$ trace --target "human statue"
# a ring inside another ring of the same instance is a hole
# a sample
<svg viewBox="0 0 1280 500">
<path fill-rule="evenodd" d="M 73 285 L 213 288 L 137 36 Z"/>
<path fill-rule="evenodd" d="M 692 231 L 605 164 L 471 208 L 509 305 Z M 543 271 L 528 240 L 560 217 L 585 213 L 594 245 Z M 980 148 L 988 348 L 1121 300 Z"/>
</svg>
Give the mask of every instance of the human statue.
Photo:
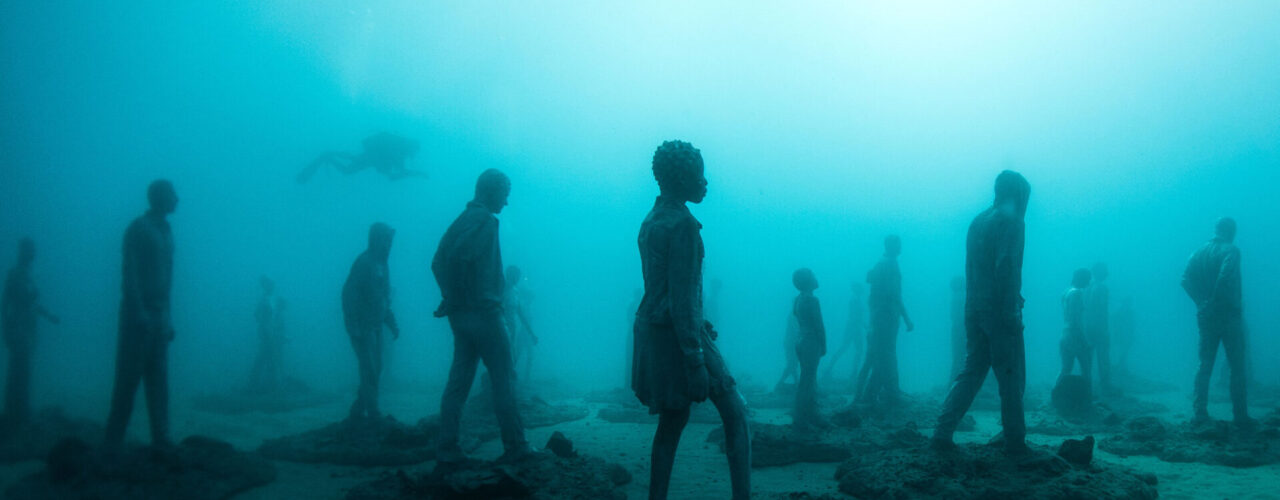
<svg viewBox="0 0 1280 500">
<path fill-rule="evenodd" d="M 383 367 L 383 327 L 387 328 L 395 340 L 399 335 L 399 327 L 391 306 L 391 292 L 388 263 L 395 230 L 383 223 L 373 223 L 369 229 L 367 249 L 358 256 L 353 263 L 343 287 L 341 295 L 345 327 L 357 361 L 359 381 L 357 396 L 350 409 L 348 421 L 355 424 L 363 419 L 373 420 L 381 417 L 378 401 L 379 385 Z"/>
<path fill-rule="evenodd" d="M 1091 273 L 1088 269 L 1079 269 L 1074 272 L 1070 287 L 1061 297 L 1061 304 L 1064 320 L 1063 336 L 1059 344 L 1062 366 L 1057 381 L 1058 385 L 1071 374 L 1076 363 L 1078 362 L 1082 376 L 1086 382 L 1091 382 L 1092 351 L 1094 347 L 1086 335 L 1085 319 L 1086 313 L 1086 290 L 1090 287 Z"/>
<path fill-rule="evenodd" d="M 1253 421 L 1248 415 L 1246 387 L 1245 357 L 1245 337 L 1242 310 L 1242 297 L 1240 251 L 1234 243 L 1237 227 L 1235 220 L 1225 217 L 1218 220 L 1214 237 L 1190 257 L 1183 275 L 1182 286 L 1197 308 L 1197 317 L 1200 334 L 1199 351 L 1199 368 L 1195 380 L 1194 416 L 1197 421 L 1207 421 L 1210 417 L 1207 410 L 1209 383 L 1220 344 L 1224 350 L 1230 369 L 1230 394 L 1235 424 L 1243 426 L 1251 425 Z"/>
<path fill-rule="evenodd" d="M 392 180 L 426 176 L 425 172 L 407 168 L 406 161 L 416 155 L 419 148 L 418 141 L 385 132 L 380 132 L 364 139 L 362 143 L 363 151 L 357 154 L 333 151 L 324 153 L 311 162 L 298 173 L 296 179 L 299 184 L 307 183 L 323 167 L 332 167 L 342 174 L 349 175 L 370 168 Z"/>
<path fill-rule="evenodd" d="M 275 282 L 265 275 L 260 277 L 259 282 L 261 293 L 255 312 L 258 340 L 258 353 L 249 377 L 248 392 L 260 394 L 272 394 L 281 389 L 283 347 L 285 340 L 283 325 L 284 300 L 275 294 Z"/>
<path fill-rule="evenodd" d="M 689 211 L 687 203 L 700 203 L 708 192 L 703 160 L 699 150 L 684 141 L 667 141 L 657 148 L 651 165 L 661 193 L 641 226 L 638 239 L 644 282 L 644 296 L 636 314 L 633 389 L 639 401 L 659 416 L 651 457 L 649 499 L 666 499 L 679 440 L 689 419 L 692 404 L 710 399 L 719 412 L 725 431 L 725 448 L 730 470 L 732 498 L 742 500 L 750 498 L 751 448 L 745 403 L 715 343 L 719 333 L 702 316 L 702 271 L 704 250 L 700 224 Z"/>
<path fill-rule="evenodd" d="M 6 383 L 3 419 L 0 423 L 0 432 L 8 433 L 18 430 L 30 421 L 30 397 L 32 362 L 36 339 L 38 322 L 42 318 L 56 325 L 61 320 L 43 307 L 32 274 L 32 269 L 36 256 L 35 242 L 29 238 L 24 238 L 19 242 L 17 262 L 9 272 L 5 284 L 0 311 L 0 322 L 3 326 L 4 341 L 9 354 Z"/>
<path fill-rule="evenodd" d="M 526 439 L 515 396 L 515 377 L 511 347 L 503 314 L 503 299 L 506 286 L 499 242 L 499 214 L 507 204 L 511 186 L 509 178 L 497 169 L 488 169 L 480 175 L 475 188 L 475 197 L 449 227 L 441 239 L 430 266 L 441 291 L 442 302 L 435 312 L 435 317 L 447 317 L 453 333 L 454 345 L 453 359 L 441 404 L 441 424 L 437 461 L 444 463 L 458 463 L 466 458 L 458 444 L 462 410 L 474 381 L 478 363 L 483 361 L 491 380 L 492 405 L 500 428 L 504 451 L 500 461 L 520 460 L 529 455 L 531 449 Z"/>
<path fill-rule="evenodd" d="M 1113 393 L 1111 370 L 1110 289 L 1107 280 L 1110 274 L 1106 262 L 1098 262 L 1093 265 L 1091 273 L 1092 277 L 1091 284 L 1084 292 L 1084 320 L 1083 325 L 1086 339 L 1092 347 L 1093 364 L 1097 369 L 1099 387 L 1103 394 Z"/>
<path fill-rule="evenodd" d="M 884 239 L 885 253 L 879 262 L 868 272 L 870 325 L 866 362 L 864 368 L 869 374 L 865 379 L 859 374 L 857 403 L 867 405 L 876 404 L 892 406 L 900 402 L 902 397 L 899 384 L 897 350 L 897 339 L 900 324 L 905 323 L 907 332 L 914 331 L 914 325 L 903 303 L 902 297 L 901 276 L 898 260 L 901 250 L 901 239 L 894 234 Z"/>
<path fill-rule="evenodd" d="M 1023 399 L 1026 378 L 1022 312 L 1024 300 L 1021 295 L 1023 255 L 1025 239 L 1025 216 L 1031 187 L 1022 175 L 1006 169 L 996 178 L 994 204 L 976 216 L 969 227 L 966 245 L 965 281 L 966 285 L 965 320 L 967 351 L 964 370 L 958 375 L 945 401 L 932 437 L 933 448 L 943 450 L 955 448 L 953 434 L 978 393 L 989 371 L 994 371 L 1000 395 L 1004 450 L 1014 456 L 1031 455 L 1025 441 L 1026 432 Z"/>
<path fill-rule="evenodd" d="M 829 426 L 820 414 L 817 396 L 817 370 L 821 357 L 825 355 L 827 350 L 825 329 L 819 301 L 814 294 L 819 285 L 814 273 L 809 268 L 802 268 L 793 273 L 793 284 L 799 292 L 793 303 L 793 315 L 798 326 L 799 340 L 795 348 L 800 367 L 800 375 L 797 385 L 795 406 L 793 412 L 793 422 L 796 427 L 807 428 L 819 428 Z"/>
<path fill-rule="evenodd" d="M 139 384 L 143 384 L 146 397 L 152 442 L 154 446 L 165 448 L 172 446 L 169 427 L 168 346 L 175 336 L 171 318 L 170 297 L 173 274 L 174 240 L 167 217 L 175 211 L 179 200 L 173 185 L 168 180 L 155 180 L 148 188 L 149 210 L 130 224 L 124 234 L 122 273 L 122 292 L 114 383 L 104 442 L 108 449 L 118 449 L 122 444 Z"/>
</svg>

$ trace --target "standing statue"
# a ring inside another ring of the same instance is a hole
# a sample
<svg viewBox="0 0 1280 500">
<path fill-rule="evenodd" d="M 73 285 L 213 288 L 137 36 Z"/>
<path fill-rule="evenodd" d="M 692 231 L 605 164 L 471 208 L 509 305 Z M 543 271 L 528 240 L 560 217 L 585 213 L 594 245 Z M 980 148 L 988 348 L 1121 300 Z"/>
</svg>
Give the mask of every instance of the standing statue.
<svg viewBox="0 0 1280 500">
<path fill-rule="evenodd" d="M 1031 187 L 1022 175 L 1006 169 L 996 178 L 995 200 L 992 206 L 975 217 L 968 230 L 966 246 L 966 288 L 965 321 L 967 352 L 964 369 L 957 378 L 947 397 L 932 438 L 934 449 L 954 449 L 953 434 L 980 389 L 989 371 L 994 371 L 999 388 L 1004 447 L 1010 455 L 1026 455 L 1031 452 L 1025 443 L 1026 432 L 1023 399 L 1025 388 L 1025 355 L 1022 314 L 1024 300 L 1021 295 L 1023 254 L 1025 241 L 1025 216 Z"/>
<path fill-rule="evenodd" d="M 899 236 L 891 235 L 884 239 L 885 253 L 881 260 L 868 272 L 870 321 L 871 329 L 868 339 L 867 359 L 863 370 L 869 372 L 869 377 L 864 378 L 859 374 L 857 402 L 861 404 L 879 404 L 891 406 L 901 402 L 896 346 L 900 322 L 905 323 L 908 332 L 914 331 L 914 325 L 903 303 L 900 271 L 897 259 L 901 252 L 901 242 Z"/>
<path fill-rule="evenodd" d="M 1230 393 L 1235 424 L 1248 427 L 1253 421 L 1248 415 L 1246 388 L 1245 357 L 1246 359 L 1242 306 L 1240 251 L 1233 243 L 1237 227 L 1234 219 L 1223 217 L 1217 222 L 1214 238 L 1193 254 L 1187 264 L 1182 281 L 1183 288 L 1196 305 L 1198 324 L 1200 332 L 1199 369 L 1196 375 L 1193 408 L 1196 421 L 1206 421 L 1210 418 L 1207 410 L 1209 382 L 1220 344 L 1224 349 L 1230 369 Z"/>
<path fill-rule="evenodd" d="M 382 371 L 383 352 L 382 337 L 384 324 L 395 340 L 399 335 L 399 327 L 390 305 L 391 293 L 388 262 L 395 231 L 388 225 L 374 222 L 369 229 L 367 249 L 358 256 L 351 267 L 341 295 L 345 327 L 358 363 L 359 385 L 356 399 L 350 409 L 348 421 L 354 423 L 364 419 L 376 419 L 381 417 L 378 403 L 379 381 Z"/>
<path fill-rule="evenodd" d="M 466 459 L 458 443 L 462 410 L 474 380 L 478 362 L 482 360 L 490 375 L 493 405 L 500 428 L 504 449 L 501 461 L 520 460 L 530 453 L 516 401 L 514 368 L 511 348 L 503 316 L 503 298 L 506 287 L 500 249 L 498 215 L 507 204 L 511 186 L 509 178 L 497 169 L 488 169 L 480 175 L 475 188 L 475 196 L 441 238 L 431 268 L 441 292 L 442 302 L 434 314 L 438 317 L 447 317 L 454 336 L 454 355 L 441 405 L 441 425 L 437 461 L 444 463 L 460 462 Z"/>
<path fill-rule="evenodd" d="M 171 318 L 170 301 L 173 273 L 174 241 L 167 216 L 175 211 L 179 200 L 172 184 L 166 180 L 155 180 L 148 188 L 149 211 L 129 224 L 124 236 L 122 272 L 123 297 L 120 308 L 118 340 L 113 393 L 105 433 L 105 446 L 110 449 L 118 449 L 122 444 L 139 383 L 144 384 L 153 446 L 171 447 L 169 428 L 168 346 L 175 336 Z"/>
<path fill-rule="evenodd" d="M 745 500 L 750 497 L 751 448 L 745 403 L 715 343 L 718 334 L 704 318 L 702 310 L 702 271 L 704 248 L 700 233 L 701 225 L 690 212 L 685 203 L 700 203 L 708 192 L 701 152 L 686 141 L 666 141 L 654 153 L 652 168 L 661 193 L 641 226 L 638 240 L 644 281 L 644 296 L 636 315 L 633 388 L 639 401 L 660 417 L 653 443 L 649 498 L 659 500 L 666 498 L 678 443 L 690 416 L 691 405 L 709 398 L 719 411 L 725 430 L 725 448 L 729 463 L 733 499 Z"/>
<path fill-rule="evenodd" d="M 1111 376 L 1111 358 L 1110 349 L 1111 345 L 1110 318 L 1110 288 L 1106 281 L 1109 276 L 1108 265 L 1103 262 L 1096 262 L 1092 268 L 1092 283 L 1084 292 L 1084 308 L 1083 325 L 1085 337 L 1092 348 L 1092 353 L 1095 360 L 1093 365 L 1097 367 L 1100 389 L 1104 395 L 1113 392 Z"/>
<path fill-rule="evenodd" d="M 27 424 L 30 418 L 30 396 L 32 361 L 35 346 L 38 320 L 42 317 L 54 324 L 59 324 L 59 318 L 45 309 L 41 303 L 38 291 L 31 274 L 36 252 L 34 241 L 24 237 L 19 243 L 17 263 L 8 274 L 4 289 L 0 320 L 3 326 L 4 341 L 9 353 L 9 360 L 6 383 L 3 420 L 0 424 L 0 432 L 6 433 L 15 431 Z"/>
<path fill-rule="evenodd" d="M 1056 383 L 1060 385 L 1071 373 L 1075 363 L 1079 363 L 1082 377 L 1087 383 L 1091 383 L 1092 345 L 1086 335 L 1085 321 L 1086 307 L 1085 290 L 1090 286 L 1091 274 L 1088 269 L 1079 269 L 1074 272 L 1070 288 L 1063 295 L 1061 299 L 1064 321 L 1063 337 L 1059 343 L 1062 366 Z"/>
<path fill-rule="evenodd" d="M 258 339 L 258 353 L 249 377 L 248 392 L 256 394 L 273 394 L 281 389 L 283 346 L 285 341 L 283 327 L 283 318 L 284 300 L 276 295 L 274 281 L 265 275 L 260 277 L 259 282 L 262 294 L 255 311 Z"/>
<path fill-rule="evenodd" d="M 818 282 L 811 269 L 803 268 L 793 272 L 793 284 L 799 292 L 793 303 L 793 315 L 799 328 L 799 341 L 795 348 L 800 367 L 800 376 L 797 385 L 795 407 L 793 413 L 793 422 L 796 427 L 809 428 L 828 427 L 827 423 L 820 414 L 818 403 L 816 382 L 817 370 L 821 357 L 825 355 L 827 350 L 825 329 L 819 301 L 813 293 L 819 286 Z"/>
</svg>

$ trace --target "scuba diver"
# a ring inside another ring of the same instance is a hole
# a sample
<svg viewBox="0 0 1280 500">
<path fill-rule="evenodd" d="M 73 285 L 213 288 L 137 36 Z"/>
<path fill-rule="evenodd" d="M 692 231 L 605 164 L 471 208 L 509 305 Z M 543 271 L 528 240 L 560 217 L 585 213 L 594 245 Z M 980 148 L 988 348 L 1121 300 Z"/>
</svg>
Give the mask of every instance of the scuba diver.
<svg viewBox="0 0 1280 500">
<path fill-rule="evenodd" d="M 1237 228 L 1235 220 L 1224 216 L 1216 224 L 1215 237 L 1192 255 L 1187 264 L 1181 285 L 1197 306 L 1197 319 L 1200 332 L 1199 369 L 1195 378 L 1195 394 L 1193 406 L 1196 421 L 1201 422 L 1210 420 L 1207 409 L 1209 384 L 1220 344 L 1223 348 L 1230 368 L 1230 395 L 1235 423 L 1242 427 L 1250 427 L 1254 421 L 1248 416 L 1245 367 L 1246 361 L 1244 324 L 1242 314 L 1242 299 L 1240 251 L 1233 243 Z"/>
<path fill-rule="evenodd" d="M 1006 169 L 996 179 L 994 204 L 975 217 L 969 227 L 966 244 L 966 280 L 965 325 L 967 341 L 967 353 L 964 370 L 958 375 L 945 401 L 932 437 L 931 446 L 939 450 L 955 449 L 953 434 L 981 388 L 988 372 L 994 372 L 999 388 L 1004 449 L 1008 455 L 1029 457 L 1033 454 L 1025 442 L 1026 431 L 1023 398 L 1025 387 L 1025 362 L 1022 285 L 1022 269 L 1025 241 L 1025 216 L 1031 187 L 1023 176 Z"/>
<path fill-rule="evenodd" d="M 814 273 L 809 268 L 803 268 L 793 272 L 793 284 L 799 292 L 793 303 L 793 315 L 799 328 L 799 341 L 795 348 L 800 368 L 800 374 L 797 384 L 795 405 L 793 413 L 793 425 L 800 428 L 821 428 L 830 426 L 820 414 L 817 397 L 816 381 L 818 365 L 827 350 L 825 329 L 819 301 L 813 293 L 819 285 Z"/>
<path fill-rule="evenodd" d="M 20 242 L 16 265 L 10 270 L 4 288 L 1 314 L 4 340 L 9 353 L 9 360 L 5 391 L 4 412 L 1 431 L 10 432 L 26 424 L 30 417 L 31 362 L 35 345 L 38 321 L 41 317 L 56 325 L 60 322 L 59 318 L 45 309 L 40 301 L 39 294 L 31 275 L 32 266 L 36 256 L 35 242 L 29 238 L 23 238 Z"/>
<path fill-rule="evenodd" d="M 649 491 L 650 500 L 666 500 L 680 437 L 689 420 L 692 404 L 710 399 L 719 412 L 725 431 L 725 453 L 728 459 L 733 500 L 750 499 L 751 446 L 746 406 L 715 342 L 718 336 L 712 324 L 704 320 L 702 304 L 702 269 L 705 252 L 700 232 L 702 226 L 690 212 L 686 203 L 700 203 L 707 193 L 703 159 L 698 149 L 684 141 L 666 141 L 654 152 L 652 169 L 661 194 L 641 225 L 638 238 L 645 293 L 636 315 L 633 389 L 638 400 L 660 417 L 652 445 Z"/>
<path fill-rule="evenodd" d="M 345 327 L 358 363 L 359 383 L 357 398 L 351 406 L 348 421 L 353 423 L 363 419 L 373 420 L 381 416 L 378 403 L 379 379 L 382 372 L 383 350 L 382 334 L 384 325 L 391 333 L 393 340 L 398 339 L 400 331 L 390 303 L 391 299 L 388 262 L 395 230 L 383 223 L 374 223 L 369 229 L 367 250 L 361 253 L 353 263 L 341 294 Z"/>
<path fill-rule="evenodd" d="M 305 184 L 322 168 L 331 166 L 340 173 L 349 175 L 371 167 L 392 181 L 413 177 L 426 177 L 426 172 L 406 168 L 406 160 L 415 156 L 419 148 L 418 141 L 385 132 L 380 132 L 362 140 L 363 151 L 358 154 L 334 151 L 323 153 L 298 173 L 296 179 L 299 184 Z"/>
</svg>

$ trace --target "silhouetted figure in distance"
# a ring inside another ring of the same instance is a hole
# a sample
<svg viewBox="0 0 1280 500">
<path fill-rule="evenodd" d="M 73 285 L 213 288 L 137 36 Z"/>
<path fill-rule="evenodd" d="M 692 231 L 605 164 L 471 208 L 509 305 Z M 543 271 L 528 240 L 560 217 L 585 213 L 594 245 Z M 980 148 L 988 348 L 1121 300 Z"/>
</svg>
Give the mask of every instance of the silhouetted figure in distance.
<svg viewBox="0 0 1280 500">
<path fill-rule="evenodd" d="M 250 393 L 270 394 L 280 390 L 284 338 L 282 316 L 285 302 L 275 294 L 275 283 L 268 276 L 261 276 L 259 282 L 262 294 L 255 311 L 255 320 L 257 324 L 258 344 L 258 353 L 249 378 L 248 389 Z"/>
<path fill-rule="evenodd" d="M 819 301 L 813 293 L 819 284 L 812 271 L 806 267 L 793 272 L 793 284 L 799 292 L 793 303 L 793 315 L 796 319 L 800 339 L 796 346 L 797 357 L 800 365 L 800 375 L 797 385 L 795 407 L 793 411 L 793 422 L 795 426 L 809 428 L 824 427 L 828 425 L 819 412 L 816 382 L 818 365 L 822 356 L 826 354 L 826 335 Z"/>
<path fill-rule="evenodd" d="M 152 444 L 159 447 L 171 446 L 169 430 L 168 346 L 175 336 L 171 319 L 170 296 L 173 273 L 174 242 L 167 216 L 175 211 L 179 200 L 171 182 L 157 179 L 148 188 L 149 211 L 136 219 L 128 226 L 124 236 L 122 272 L 123 295 L 119 316 L 119 330 L 113 393 L 105 434 L 105 446 L 115 450 L 122 444 L 139 383 L 144 385 L 150 424 Z"/>
<path fill-rule="evenodd" d="M 382 371 L 383 352 L 382 337 L 384 324 L 395 340 L 399 335 L 399 328 L 391 306 L 391 293 L 388 262 L 395 231 L 388 225 L 374 222 L 369 229 L 367 249 L 358 256 L 352 265 L 342 291 L 342 303 L 346 330 L 358 363 L 359 385 L 356 399 L 350 408 L 349 420 L 355 422 L 362 418 L 375 419 L 381 416 L 378 403 L 379 381 Z"/>
<path fill-rule="evenodd" d="M 1025 389 L 1025 356 L 1022 315 L 1023 299 L 1021 295 L 1023 254 L 1025 241 L 1025 216 L 1030 188 L 1024 176 L 1006 169 L 996 179 L 994 204 L 974 218 L 969 228 L 966 245 L 966 293 L 965 320 L 967 340 L 967 354 L 964 368 L 947 396 L 932 439 L 935 449 L 954 449 L 953 434 L 980 389 L 988 371 L 994 371 L 999 388 L 1005 451 L 1013 455 L 1024 455 L 1030 452 L 1025 443 L 1025 416 L 1023 410 L 1023 396 Z"/>
<path fill-rule="evenodd" d="M 1195 396 L 1193 407 L 1196 421 L 1206 421 L 1210 418 L 1207 409 L 1209 383 L 1220 343 L 1225 350 L 1226 357 L 1231 369 L 1230 388 L 1234 419 L 1237 424 L 1246 426 L 1252 423 L 1247 410 L 1244 332 L 1242 313 L 1242 300 L 1240 252 L 1233 242 L 1236 234 L 1236 224 L 1233 219 L 1225 217 L 1218 220 L 1214 237 L 1190 257 L 1184 273 L 1181 285 L 1197 307 L 1197 319 L 1200 332 L 1199 367 L 1195 381 Z"/>
<path fill-rule="evenodd" d="M 702 271 L 704 248 L 700 233 L 701 225 L 690 212 L 685 203 L 700 203 L 708 191 L 700 150 L 683 141 L 666 141 L 656 151 L 651 165 L 661 193 L 642 224 L 638 238 L 645 288 L 644 296 L 636 316 L 633 388 L 638 400 L 659 416 L 651 457 L 649 499 L 666 499 L 678 443 L 690 416 L 691 405 L 709 398 L 719 411 L 725 430 L 725 448 L 729 463 L 733 499 L 744 500 L 750 498 L 750 442 L 745 403 L 715 343 L 717 333 L 702 313 Z"/>
<path fill-rule="evenodd" d="M 454 336 L 454 355 L 441 405 L 441 427 L 437 460 L 444 463 L 459 462 L 466 459 L 458 444 L 461 414 L 475 377 L 478 362 L 483 360 L 491 379 L 493 406 L 500 427 L 504 450 L 502 461 L 519 460 L 530 453 L 516 402 L 514 368 L 510 343 L 503 316 L 503 298 L 506 287 L 500 249 L 498 215 L 507 204 L 511 186 L 509 178 L 495 168 L 481 173 L 476 185 L 474 198 L 441 238 L 431 268 L 441 291 L 442 301 L 435 313 L 435 317 L 447 317 Z"/>
<path fill-rule="evenodd" d="M 37 254 L 34 241 L 29 238 L 24 238 L 19 242 L 17 263 L 9 272 L 5 283 L 0 320 L 3 325 L 4 341 L 9 354 L 9 359 L 6 382 L 3 424 L 0 431 L 6 433 L 14 431 L 26 424 L 30 417 L 31 362 L 34 351 L 39 317 L 43 318 L 54 324 L 59 324 L 59 318 L 48 311 L 42 306 L 37 288 L 31 275 L 32 266 Z"/>
<path fill-rule="evenodd" d="M 533 331 L 527 310 L 527 299 L 522 286 L 523 274 L 520 268 L 514 265 L 506 267 L 506 285 L 503 297 L 503 319 L 510 339 L 514 369 L 524 362 L 523 378 L 527 383 L 531 377 L 532 357 L 532 348 L 538 344 L 538 338 Z"/>
</svg>

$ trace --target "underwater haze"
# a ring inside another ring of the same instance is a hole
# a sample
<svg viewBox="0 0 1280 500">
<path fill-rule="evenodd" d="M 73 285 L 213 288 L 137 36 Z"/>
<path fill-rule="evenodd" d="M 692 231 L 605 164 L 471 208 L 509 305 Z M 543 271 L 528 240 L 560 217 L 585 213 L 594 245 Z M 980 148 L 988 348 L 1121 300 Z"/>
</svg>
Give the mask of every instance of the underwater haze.
<svg viewBox="0 0 1280 500">
<path fill-rule="evenodd" d="M 176 247 L 170 363 L 175 404 L 186 396 L 242 386 L 258 349 L 254 318 L 259 275 L 271 276 L 288 304 L 287 371 L 314 387 L 349 394 L 358 378 L 339 303 L 344 279 L 374 221 L 396 228 L 389 273 L 402 335 L 392 348 L 387 382 L 425 389 L 417 418 L 435 412 L 453 351 L 449 324 L 432 316 L 441 296 L 429 265 L 442 234 L 471 198 L 478 174 L 495 167 L 511 177 L 510 205 L 500 215 L 503 262 L 524 269 L 533 324 L 541 340 L 534 351 L 532 380 L 585 392 L 622 387 L 636 290 L 643 286 L 636 234 L 658 191 L 650 166 L 655 148 L 667 139 L 687 140 L 703 152 L 709 193 L 691 212 L 704 224 L 705 280 L 723 282 L 716 319 L 720 348 L 740 383 L 771 386 L 784 365 L 783 338 L 795 291 L 790 273 L 801 266 L 814 270 L 832 350 L 844 333 L 851 292 L 881 256 L 884 236 L 900 235 L 903 297 L 917 327 L 898 336 L 902 386 L 907 392 L 933 391 L 948 384 L 950 358 L 949 282 L 964 272 L 965 236 L 971 218 L 992 204 L 994 178 L 1004 168 L 1021 172 L 1031 184 L 1024 271 L 1028 387 L 1046 387 L 1058 376 L 1063 294 L 1074 270 L 1103 260 L 1110 266 L 1113 303 L 1132 298 L 1138 329 L 1129 362 L 1134 372 L 1190 390 L 1197 364 L 1196 307 L 1178 284 L 1189 255 L 1211 238 L 1219 216 L 1237 220 L 1252 379 L 1280 384 L 1280 47 L 1280 2 L 804 2 L 465 2 L 268 0 L 259 2 L 6 2 L 0 12 L 0 258 L 8 268 L 24 235 L 38 244 L 35 276 L 45 306 L 61 315 L 61 325 L 42 325 L 34 367 L 34 406 L 57 405 L 97 419 L 107 413 L 114 362 L 123 230 L 146 209 L 146 187 L 153 178 L 171 179 L 181 200 L 172 222 Z M 346 176 L 328 168 L 303 185 L 294 176 L 320 152 L 358 150 L 362 139 L 382 130 L 412 138 L 422 147 L 407 165 L 428 176 L 392 181 L 370 170 Z M 131 430 L 142 436 L 144 416 L 139 404 Z M 836 372 L 847 378 L 855 367 L 847 356 Z"/>
</svg>

